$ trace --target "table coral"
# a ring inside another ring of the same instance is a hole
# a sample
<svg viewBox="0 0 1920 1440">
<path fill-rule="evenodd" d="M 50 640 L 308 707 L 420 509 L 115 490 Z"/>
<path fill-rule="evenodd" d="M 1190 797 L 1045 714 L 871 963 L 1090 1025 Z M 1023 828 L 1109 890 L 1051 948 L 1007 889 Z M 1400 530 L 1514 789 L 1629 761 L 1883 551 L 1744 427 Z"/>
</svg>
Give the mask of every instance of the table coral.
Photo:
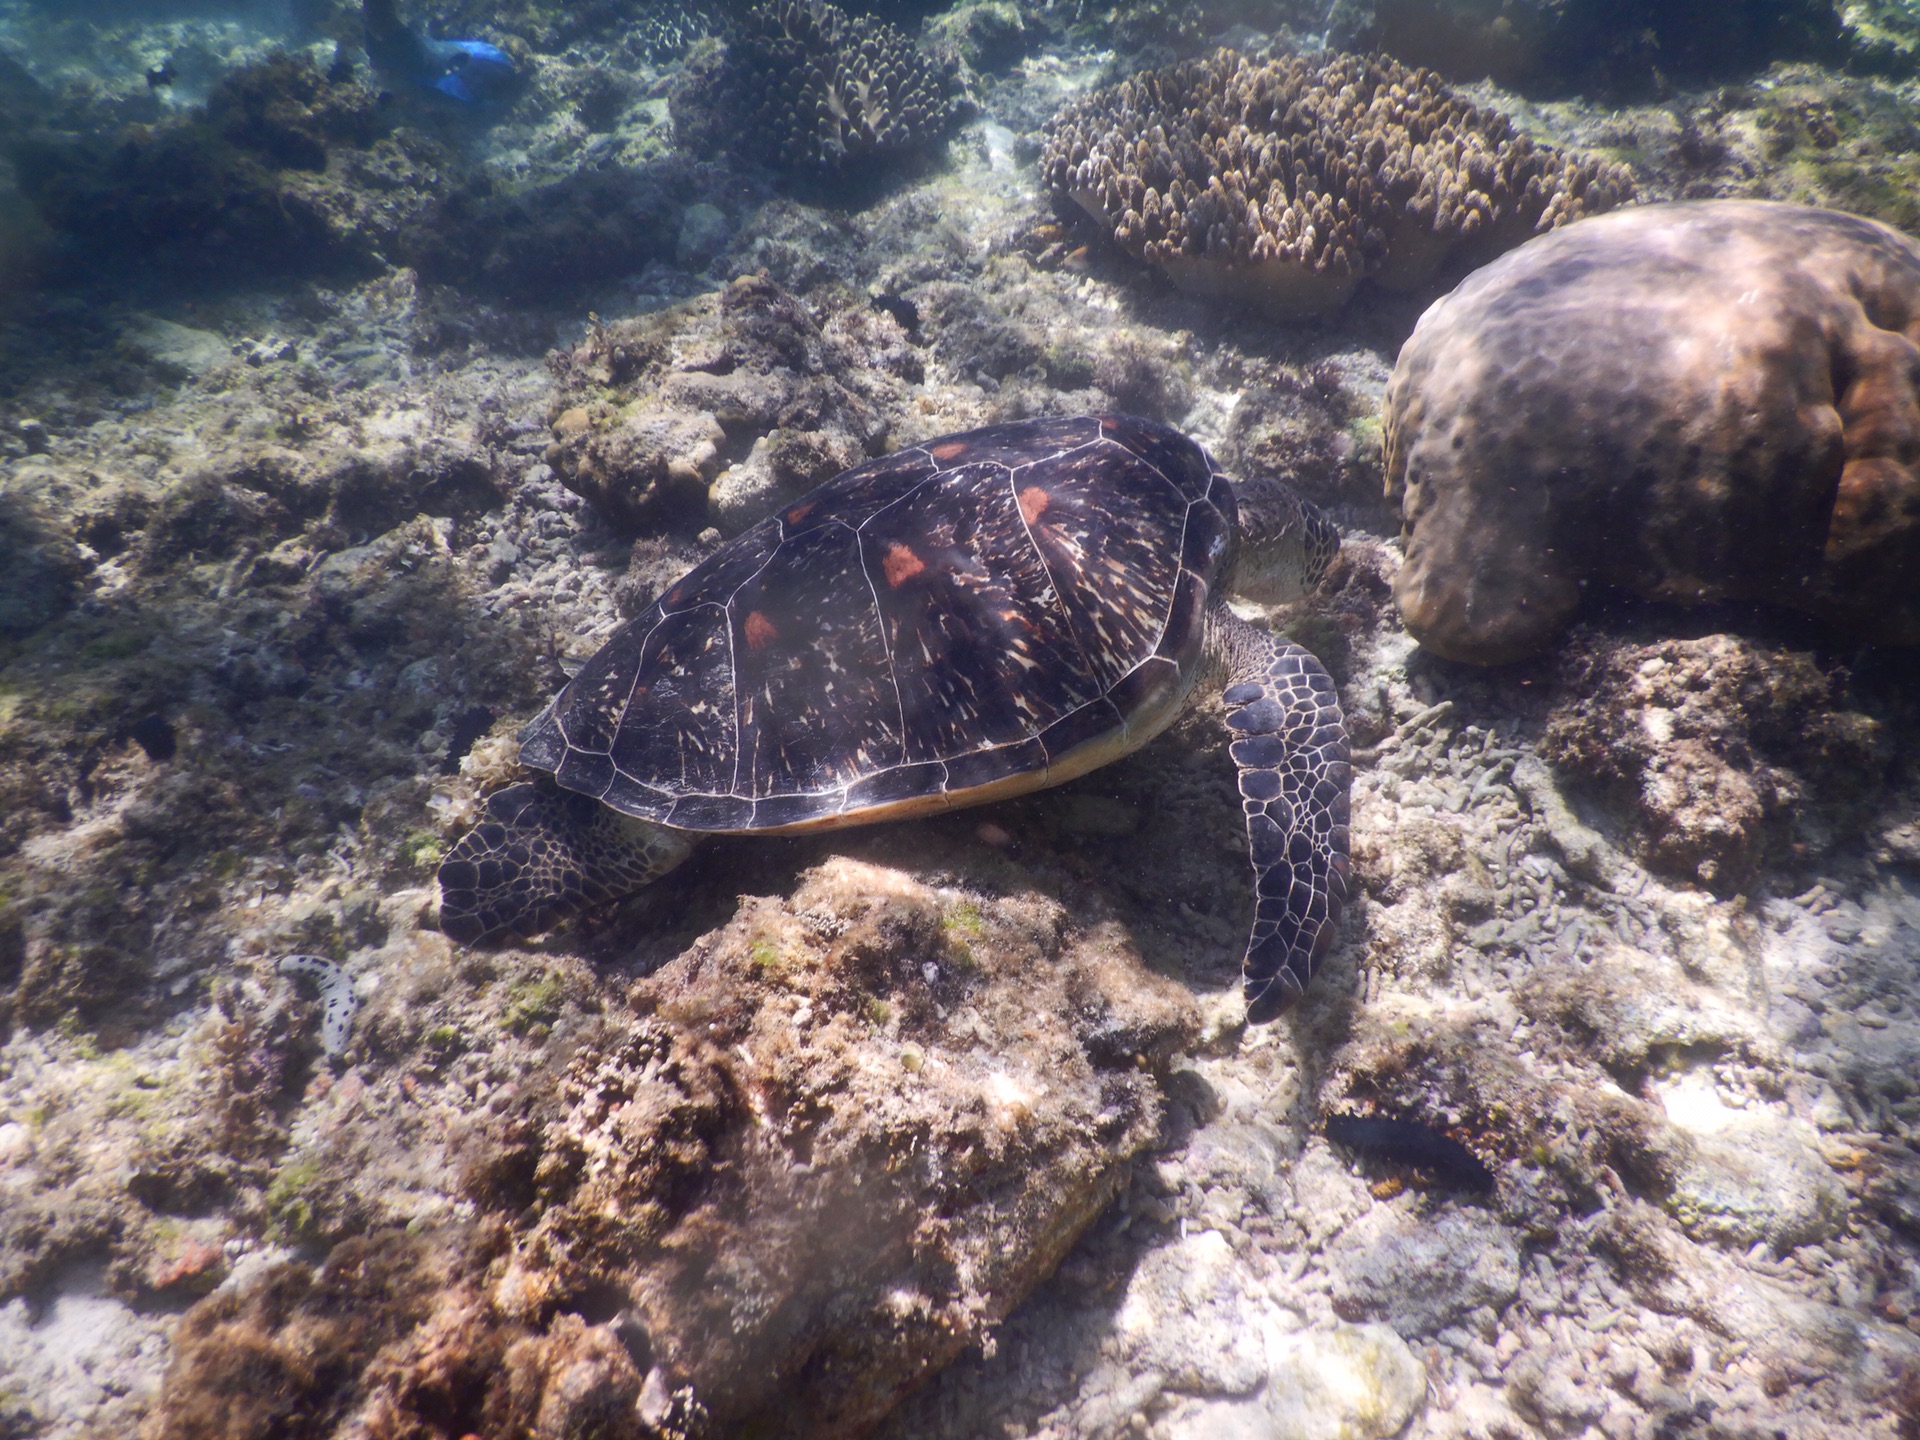
<svg viewBox="0 0 1920 1440">
<path fill-rule="evenodd" d="M 1632 175 L 1621 165 L 1560 154 L 1517 133 L 1505 117 L 1453 95 L 1427 70 L 1411 70 L 1385 57 L 1282 58 L 1260 62 L 1224 48 L 1209 57 L 1140 75 L 1076 101 L 1049 123 L 1041 173 L 1060 207 L 1071 201 L 1104 224 L 1122 249 L 1163 269 L 1178 286 L 1196 293 L 1246 300 L 1283 319 L 1337 309 L 1364 278 L 1399 291 L 1420 289 L 1452 251 L 1485 257 L 1580 216 L 1611 209 L 1633 195 Z"/>
<path fill-rule="evenodd" d="M 1488 266 L 1427 312 L 1402 350 L 1387 394 L 1388 491 L 1402 502 L 1406 562 L 1394 588 L 1410 632 L 1447 658 L 1496 664 L 1538 652 L 1578 608 L 1585 587 L 1597 581 L 1651 599 L 1684 603 L 1737 600 L 1780 604 L 1848 624 L 1872 639 L 1904 643 L 1920 640 L 1920 472 L 1920 350 L 1920 245 L 1889 228 L 1858 217 L 1786 204 L 1725 201 L 1661 205 L 1600 218 L 1540 239 Z"/>
</svg>

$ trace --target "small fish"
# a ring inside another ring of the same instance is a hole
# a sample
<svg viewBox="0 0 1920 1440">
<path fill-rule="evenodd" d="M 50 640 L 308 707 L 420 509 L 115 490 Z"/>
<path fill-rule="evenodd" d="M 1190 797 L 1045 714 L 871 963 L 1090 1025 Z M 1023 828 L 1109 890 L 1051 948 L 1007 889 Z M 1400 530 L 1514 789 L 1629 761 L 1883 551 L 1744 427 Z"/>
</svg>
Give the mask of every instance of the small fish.
<svg viewBox="0 0 1920 1440">
<path fill-rule="evenodd" d="M 169 61 L 151 66 L 146 72 L 146 82 L 151 89 L 171 86 L 177 77 Z"/>
<path fill-rule="evenodd" d="M 510 54 L 483 40 L 432 40 L 401 23 L 393 0 L 363 0 L 363 21 L 368 58 L 376 70 L 405 83 L 431 89 L 464 104 L 479 105 L 502 94 L 518 76 Z"/>
<path fill-rule="evenodd" d="M 1396 1164 L 1425 1170 L 1448 1186 L 1486 1193 L 1496 1189 L 1495 1177 L 1486 1165 L 1466 1146 L 1436 1128 L 1414 1121 L 1375 1116 L 1332 1115 L 1324 1122 L 1327 1138 L 1360 1154 Z"/>
</svg>

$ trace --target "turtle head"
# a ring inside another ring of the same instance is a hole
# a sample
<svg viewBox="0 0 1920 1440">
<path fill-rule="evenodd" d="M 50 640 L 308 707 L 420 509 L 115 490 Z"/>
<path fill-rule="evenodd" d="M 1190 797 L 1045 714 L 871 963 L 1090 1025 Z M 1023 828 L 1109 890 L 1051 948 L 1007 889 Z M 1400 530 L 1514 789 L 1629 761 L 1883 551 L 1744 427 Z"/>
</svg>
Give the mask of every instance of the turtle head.
<svg viewBox="0 0 1920 1440">
<path fill-rule="evenodd" d="M 1238 516 L 1239 553 L 1231 589 L 1246 598 L 1266 605 L 1300 599 L 1322 578 L 1340 546 L 1340 535 L 1330 518 L 1284 483 L 1271 477 L 1257 476 L 1233 483 Z"/>
<path fill-rule="evenodd" d="M 621 899 L 679 864 L 691 850 L 696 836 L 618 813 L 586 796 L 564 791 L 548 782 L 514 784 L 489 796 L 483 819 L 454 845 L 439 868 L 441 930 L 452 940 L 470 946 L 541 933 L 586 908 Z"/>
</svg>

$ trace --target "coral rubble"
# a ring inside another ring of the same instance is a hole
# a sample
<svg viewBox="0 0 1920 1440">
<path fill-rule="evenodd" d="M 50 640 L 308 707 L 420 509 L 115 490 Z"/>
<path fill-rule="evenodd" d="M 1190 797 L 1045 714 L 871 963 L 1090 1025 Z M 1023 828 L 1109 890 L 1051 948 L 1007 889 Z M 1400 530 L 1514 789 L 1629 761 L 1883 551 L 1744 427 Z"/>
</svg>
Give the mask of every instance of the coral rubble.
<svg viewBox="0 0 1920 1440">
<path fill-rule="evenodd" d="M 1430 72 L 1407 69 L 1391 59 L 1338 55 L 1322 61 L 1291 57 L 1262 62 L 1224 49 L 1210 57 L 1143 74 L 1074 102 L 1049 124 L 1041 171 L 1058 204 L 1074 203 L 1107 227 L 1121 248 L 1160 267 L 1183 289 L 1252 302 L 1280 317 L 1337 309 L 1364 278 L 1393 289 L 1418 290 L 1454 250 L 1480 259 L 1583 215 L 1611 209 L 1633 196 L 1632 176 L 1622 165 L 1561 155 L 1517 133 L 1506 118 L 1453 95 Z"/>
<path fill-rule="evenodd" d="M 1920 639 L 1920 478 L 1910 437 L 1920 423 L 1914 337 L 1920 336 L 1920 244 L 1869 220 L 1805 207 L 1729 201 L 1649 207 L 1592 220 L 1532 243 L 1478 272 L 1424 316 L 1401 353 L 1386 401 L 1388 489 L 1402 501 L 1407 559 L 1395 589 L 1410 632 L 1445 657 L 1493 664 L 1537 652 L 1577 609 L 1589 581 L 1680 604 L 1733 599 L 1779 604 L 1836 620 L 1883 641 Z"/>
</svg>

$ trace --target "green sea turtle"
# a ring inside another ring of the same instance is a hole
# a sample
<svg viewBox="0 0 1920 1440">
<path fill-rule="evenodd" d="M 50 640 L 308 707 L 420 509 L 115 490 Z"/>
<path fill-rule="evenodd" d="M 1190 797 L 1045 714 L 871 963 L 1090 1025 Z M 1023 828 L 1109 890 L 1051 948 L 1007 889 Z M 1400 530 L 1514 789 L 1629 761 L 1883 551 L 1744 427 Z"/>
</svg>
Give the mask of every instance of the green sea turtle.
<svg viewBox="0 0 1920 1440">
<path fill-rule="evenodd" d="M 1329 942 L 1348 888 L 1349 745 L 1333 682 L 1305 648 L 1235 616 L 1223 601 L 1230 584 L 1253 599 L 1289 599 L 1319 579 L 1340 543 L 1329 520 L 1275 481 L 1231 482 L 1199 444 L 1165 425 L 1122 415 L 1028 420 L 930 440 L 846 471 L 717 550 L 605 643 L 521 736 L 521 761 L 558 781 L 515 784 L 491 796 L 484 820 L 456 843 L 440 868 L 443 930 L 463 944 L 543 930 L 583 906 L 613 900 L 666 873 L 707 833 L 791 834 L 936 813 L 1056 785 L 1139 748 L 1171 723 L 1192 691 L 1220 686 L 1255 874 L 1257 909 L 1243 968 L 1250 1018 L 1270 1019 L 1298 997 Z"/>
</svg>

